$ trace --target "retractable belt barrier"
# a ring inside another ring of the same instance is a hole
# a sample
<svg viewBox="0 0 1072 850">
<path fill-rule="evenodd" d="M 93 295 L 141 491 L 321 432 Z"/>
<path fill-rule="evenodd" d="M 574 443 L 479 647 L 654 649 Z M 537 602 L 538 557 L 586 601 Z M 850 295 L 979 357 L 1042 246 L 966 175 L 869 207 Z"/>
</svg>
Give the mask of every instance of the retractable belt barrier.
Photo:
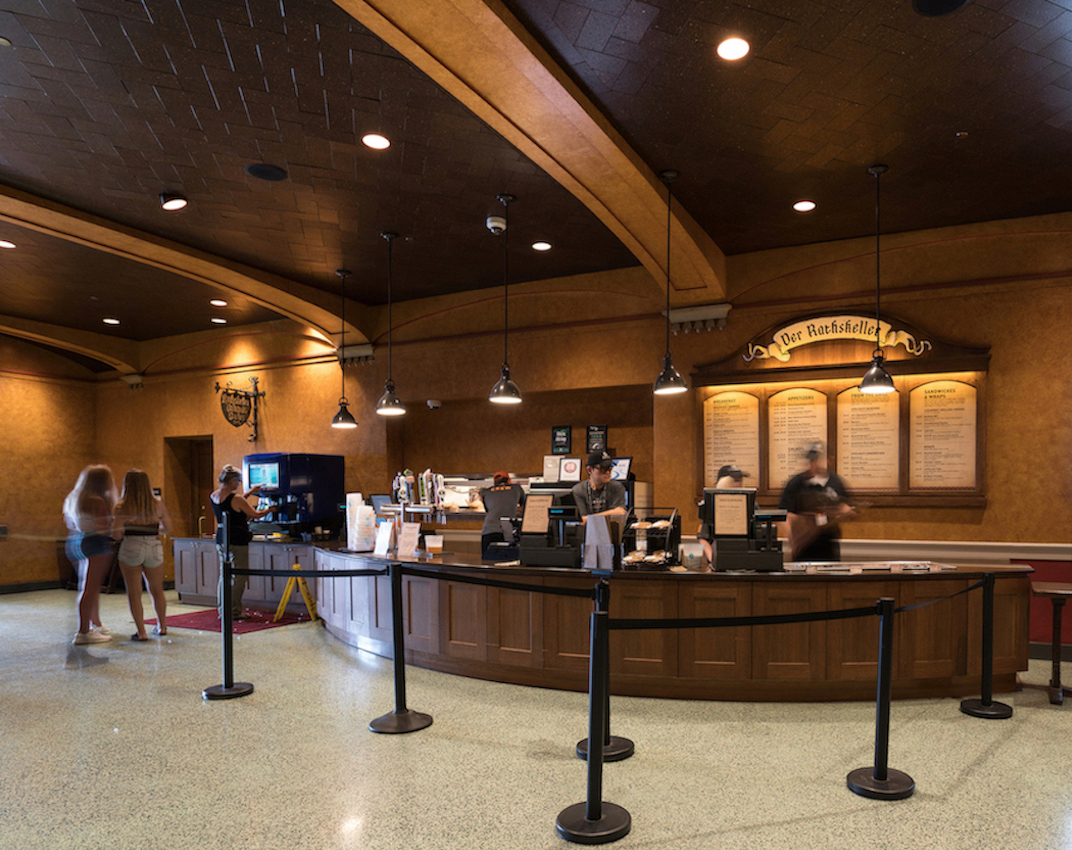
<svg viewBox="0 0 1072 850">
<path fill-rule="evenodd" d="M 556 832 L 567 841 L 588 844 L 608 843 L 624 837 L 631 830 L 631 817 L 624 808 L 602 800 L 602 763 L 626 758 L 634 753 L 633 741 L 609 735 L 609 704 L 610 682 L 609 635 L 612 630 L 707 628 L 798 623 L 880 616 L 874 765 L 849 772 L 846 785 L 855 793 L 876 799 L 902 799 L 914 793 L 914 779 L 887 766 L 888 751 L 894 615 L 923 608 L 983 588 L 982 670 L 982 699 L 962 701 L 962 712 L 987 719 L 1011 717 L 1012 708 L 992 700 L 994 574 L 989 572 L 982 580 L 948 596 L 895 608 L 893 598 L 880 598 L 874 606 L 795 614 L 713 618 L 658 618 L 609 619 L 610 584 L 602 577 L 592 590 L 510 582 L 459 571 L 423 569 L 394 562 L 381 569 L 328 570 L 293 570 L 233 569 L 233 555 L 224 544 L 221 562 L 221 606 L 224 683 L 204 690 L 204 699 L 223 699 L 251 694 L 253 684 L 233 682 L 231 579 L 236 575 L 338 578 L 389 575 L 391 582 L 395 711 L 369 722 L 370 731 L 395 734 L 420 730 L 433 724 L 431 716 L 406 708 L 402 581 L 404 575 L 537 593 L 595 599 L 596 605 L 590 619 L 589 736 L 577 745 L 577 754 L 588 762 L 587 799 L 561 811 L 556 821 Z M 227 541 L 227 518 L 224 514 L 224 537 Z"/>
</svg>

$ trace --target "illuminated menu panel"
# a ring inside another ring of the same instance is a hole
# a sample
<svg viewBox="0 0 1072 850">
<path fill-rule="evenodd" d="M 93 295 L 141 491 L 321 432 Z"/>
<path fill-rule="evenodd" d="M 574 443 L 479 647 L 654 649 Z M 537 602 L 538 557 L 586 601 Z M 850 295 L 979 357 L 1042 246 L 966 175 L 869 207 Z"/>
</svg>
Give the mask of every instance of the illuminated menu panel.
<svg viewBox="0 0 1072 850">
<path fill-rule="evenodd" d="M 781 391 L 771 396 L 768 401 L 769 425 L 768 485 L 770 489 L 781 489 L 790 477 L 803 470 L 805 464 L 802 458 L 809 445 L 818 441 L 826 442 L 827 430 L 827 396 L 817 390 L 801 387 Z"/>
<path fill-rule="evenodd" d="M 977 410 L 977 389 L 969 384 L 957 381 L 939 380 L 920 385 L 910 392 L 910 454 L 909 485 L 911 489 L 974 489 L 977 484 L 976 450 Z"/>
<path fill-rule="evenodd" d="M 704 485 L 710 487 L 715 485 L 719 468 L 727 464 L 734 464 L 752 476 L 759 476 L 759 400 L 756 396 L 740 391 L 725 391 L 707 398 L 704 402 Z"/>
<path fill-rule="evenodd" d="M 836 468 L 851 488 L 866 490 L 897 490 L 899 486 L 899 415 L 900 393 L 874 394 L 863 394 L 855 386 L 840 392 L 837 398 L 837 449 Z"/>
</svg>

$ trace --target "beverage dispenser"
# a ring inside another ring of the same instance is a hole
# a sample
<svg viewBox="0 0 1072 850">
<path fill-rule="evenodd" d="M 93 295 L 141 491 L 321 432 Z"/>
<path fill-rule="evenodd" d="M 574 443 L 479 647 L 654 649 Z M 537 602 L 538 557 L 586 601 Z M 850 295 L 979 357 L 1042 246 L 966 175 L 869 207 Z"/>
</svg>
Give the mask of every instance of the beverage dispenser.
<svg viewBox="0 0 1072 850">
<path fill-rule="evenodd" d="M 247 490 L 258 484 L 261 488 L 257 494 L 260 498 L 259 507 L 273 506 L 273 513 L 263 520 L 250 523 L 253 531 L 284 531 L 296 539 L 302 533 L 310 533 L 317 527 L 333 531 L 341 528 L 343 523 L 343 505 L 345 501 L 344 460 L 343 456 L 281 453 L 252 454 L 243 458 L 243 472 Z"/>
</svg>

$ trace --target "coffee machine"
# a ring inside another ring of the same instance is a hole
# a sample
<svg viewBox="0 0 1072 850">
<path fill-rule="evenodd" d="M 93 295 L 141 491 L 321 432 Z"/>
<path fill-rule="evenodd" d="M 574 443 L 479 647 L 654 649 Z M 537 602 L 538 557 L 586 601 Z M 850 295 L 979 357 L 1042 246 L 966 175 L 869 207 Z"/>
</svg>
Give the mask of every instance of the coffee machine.
<svg viewBox="0 0 1072 850">
<path fill-rule="evenodd" d="M 258 508 L 273 507 L 273 512 L 263 519 L 251 522 L 250 527 L 254 533 L 284 533 L 297 540 L 303 534 L 313 534 L 318 527 L 324 532 L 332 534 L 342 528 L 345 502 L 344 461 L 343 456 L 281 453 L 264 453 L 244 456 L 243 472 L 246 489 L 260 484 Z"/>
</svg>

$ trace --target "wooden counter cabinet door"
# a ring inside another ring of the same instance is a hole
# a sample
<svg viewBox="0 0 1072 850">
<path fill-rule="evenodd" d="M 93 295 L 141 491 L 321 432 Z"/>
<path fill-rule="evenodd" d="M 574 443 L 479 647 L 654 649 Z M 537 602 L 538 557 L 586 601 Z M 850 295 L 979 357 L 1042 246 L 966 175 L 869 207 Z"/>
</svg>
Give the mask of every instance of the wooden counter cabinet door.
<svg viewBox="0 0 1072 850">
<path fill-rule="evenodd" d="M 251 599 L 263 600 L 274 605 L 278 605 L 296 562 L 301 570 L 314 569 L 314 548 L 307 544 L 291 544 L 257 543 L 250 543 L 249 552 L 249 569 L 269 569 L 279 574 L 271 576 L 250 576 L 250 583 L 245 596 Z M 294 590 L 291 595 L 287 610 L 302 611 L 306 608 L 299 590 Z M 315 593 L 315 583 L 307 579 L 311 592 Z"/>
<path fill-rule="evenodd" d="M 749 626 L 731 627 L 711 627 L 696 629 L 681 629 L 679 636 L 680 646 L 679 675 L 686 678 L 739 680 L 751 678 L 751 631 Z M 746 617 L 751 615 L 751 586 L 750 582 L 710 581 L 681 582 L 678 593 L 678 616 L 685 619 Z"/>
<path fill-rule="evenodd" d="M 826 675 L 826 621 L 752 626 L 752 679 L 821 681 Z M 796 581 L 779 577 L 779 580 L 757 581 L 752 585 L 752 615 L 757 616 L 798 614 L 825 610 L 826 598 L 826 583 L 811 581 Z"/>
<path fill-rule="evenodd" d="M 205 596 L 216 597 L 219 571 L 218 556 L 214 540 L 206 539 L 174 539 L 175 586 L 181 601 L 184 596 Z"/>
</svg>

